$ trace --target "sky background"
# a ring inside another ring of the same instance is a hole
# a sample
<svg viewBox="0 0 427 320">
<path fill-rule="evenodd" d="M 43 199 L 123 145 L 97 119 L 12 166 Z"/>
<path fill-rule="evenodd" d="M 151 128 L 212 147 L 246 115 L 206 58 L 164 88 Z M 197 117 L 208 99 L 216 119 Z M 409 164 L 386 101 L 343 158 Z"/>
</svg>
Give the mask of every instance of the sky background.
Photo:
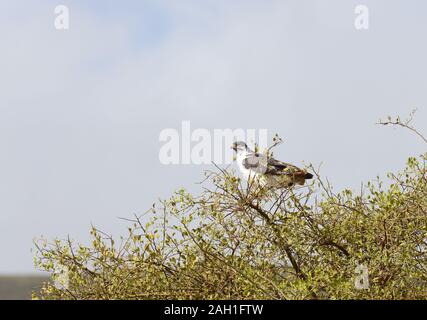
<svg viewBox="0 0 427 320">
<path fill-rule="evenodd" d="M 323 162 L 321 174 L 329 179 L 337 190 L 346 187 L 359 188 L 361 183 L 403 168 L 407 158 L 425 151 L 425 143 L 407 131 L 376 126 L 378 119 L 389 114 L 405 116 L 414 108 L 418 108 L 414 124 L 420 131 L 427 132 L 427 18 L 427 2 L 416 0 L 312 0 L 252 1 L 248 0 L 162 1 L 100 1 L 90 0 L 56 1 L 0 0 L 0 251 L 0 273 L 34 273 L 31 249 L 33 237 L 62 238 L 69 237 L 81 242 L 87 242 L 91 223 L 106 232 L 118 235 L 126 232 L 126 222 L 117 218 L 145 212 L 157 199 L 166 197 L 182 186 L 198 193 L 205 166 L 191 165 L 162 165 L 159 160 L 159 133 L 166 128 L 180 129 L 182 120 L 190 120 L 193 129 L 266 128 L 286 140 L 275 152 L 277 158 L 300 166 L 303 161 L 317 165 Z M 54 7 L 61 3 L 70 8 L 70 31 L 59 31 L 54 28 Z M 370 11 L 370 30 L 360 32 L 354 28 L 355 5 L 366 4 Z"/>
</svg>

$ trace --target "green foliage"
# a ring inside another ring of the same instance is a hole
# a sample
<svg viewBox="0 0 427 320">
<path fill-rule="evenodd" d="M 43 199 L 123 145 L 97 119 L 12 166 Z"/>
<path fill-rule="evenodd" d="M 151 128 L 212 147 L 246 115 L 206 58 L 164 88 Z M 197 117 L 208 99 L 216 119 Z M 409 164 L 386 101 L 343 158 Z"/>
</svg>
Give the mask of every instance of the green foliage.
<svg viewBox="0 0 427 320">
<path fill-rule="evenodd" d="M 46 299 L 360 299 L 427 299 L 427 199 L 426 154 L 417 159 L 410 158 L 404 171 L 398 175 L 390 174 L 388 187 L 381 182 L 370 183 L 358 193 L 348 190 L 334 195 L 329 185 L 318 176 L 312 185 L 297 189 L 265 190 L 241 181 L 232 172 L 219 169 L 214 172 L 207 172 L 202 194 L 196 197 L 181 190 L 168 200 L 161 203 L 160 208 L 154 207 L 143 216 L 131 220 L 127 235 L 116 244 L 111 237 L 92 227 L 92 244 L 88 246 L 78 245 L 69 240 L 37 243 L 38 253 L 35 261 L 40 269 L 51 272 L 62 266 L 68 277 L 68 286 L 64 287 L 47 284 L 35 297 Z M 356 267 L 360 264 L 367 265 L 369 272 L 369 289 L 355 288 Z"/>
</svg>

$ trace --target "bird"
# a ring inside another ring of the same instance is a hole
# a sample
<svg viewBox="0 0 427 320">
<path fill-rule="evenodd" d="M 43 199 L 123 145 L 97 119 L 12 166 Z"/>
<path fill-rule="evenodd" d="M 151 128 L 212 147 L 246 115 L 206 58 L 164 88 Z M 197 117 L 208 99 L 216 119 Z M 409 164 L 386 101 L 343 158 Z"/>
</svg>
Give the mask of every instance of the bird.
<svg viewBox="0 0 427 320">
<path fill-rule="evenodd" d="M 240 171 L 245 179 L 250 182 L 254 180 L 262 187 L 269 188 L 289 188 L 298 185 L 304 185 L 306 180 L 313 178 L 313 174 L 309 173 L 305 170 L 284 162 L 277 160 L 266 154 L 261 154 L 253 151 L 248 147 L 246 143 L 242 141 L 238 141 L 233 143 L 231 147 L 237 154 L 236 160 Z"/>
</svg>

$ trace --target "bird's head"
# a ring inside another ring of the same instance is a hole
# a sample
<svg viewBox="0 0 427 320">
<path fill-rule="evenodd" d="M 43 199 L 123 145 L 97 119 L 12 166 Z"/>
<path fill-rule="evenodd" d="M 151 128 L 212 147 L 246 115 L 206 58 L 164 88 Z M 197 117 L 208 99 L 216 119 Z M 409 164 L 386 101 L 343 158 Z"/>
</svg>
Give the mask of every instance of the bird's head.
<svg viewBox="0 0 427 320">
<path fill-rule="evenodd" d="M 239 142 L 234 142 L 231 147 L 234 151 L 238 153 L 241 152 L 248 151 L 248 147 L 246 143 L 241 141 L 237 141 Z"/>
</svg>

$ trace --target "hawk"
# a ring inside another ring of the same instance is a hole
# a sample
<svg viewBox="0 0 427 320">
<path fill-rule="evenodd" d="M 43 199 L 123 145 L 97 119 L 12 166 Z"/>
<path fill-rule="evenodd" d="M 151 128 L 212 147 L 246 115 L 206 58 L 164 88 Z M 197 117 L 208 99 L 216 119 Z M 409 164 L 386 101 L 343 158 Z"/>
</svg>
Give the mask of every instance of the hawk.
<svg viewBox="0 0 427 320">
<path fill-rule="evenodd" d="M 304 185 L 305 180 L 314 178 L 312 174 L 291 164 L 285 163 L 268 156 L 250 150 L 245 142 L 240 141 L 233 143 L 231 148 L 236 152 L 237 156 L 236 160 L 238 164 L 239 169 L 246 180 L 251 181 L 254 179 L 263 187 L 282 188 L 291 187 L 295 185 Z"/>
</svg>

